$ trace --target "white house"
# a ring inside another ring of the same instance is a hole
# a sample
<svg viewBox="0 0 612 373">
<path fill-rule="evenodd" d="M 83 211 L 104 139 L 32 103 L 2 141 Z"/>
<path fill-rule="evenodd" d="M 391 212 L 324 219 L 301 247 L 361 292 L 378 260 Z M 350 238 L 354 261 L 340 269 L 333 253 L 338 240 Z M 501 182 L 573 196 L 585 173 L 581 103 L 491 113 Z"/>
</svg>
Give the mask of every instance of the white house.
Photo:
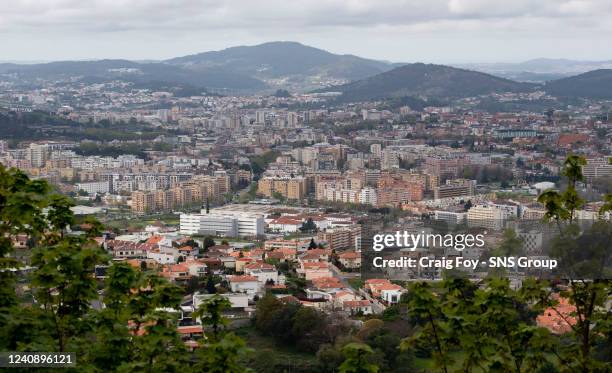
<svg viewBox="0 0 612 373">
<path fill-rule="evenodd" d="M 163 264 L 170 264 L 177 263 L 179 255 L 178 249 L 171 247 L 160 247 L 160 248 L 148 251 L 147 254 L 147 258 L 154 260 L 158 263 Z"/>
<path fill-rule="evenodd" d="M 391 285 L 380 288 L 380 296 L 382 300 L 388 304 L 394 304 L 398 303 L 400 299 L 403 292 L 403 288 L 398 285 L 393 284 Z"/>
<path fill-rule="evenodd" d="M 245 309 L 249 307 L 248 302 L 250 297 L 246 294 L 240 293 L 224 293 L 219 295 L 229 300 L 231 305 L 231 309 Z M 217 294 L 202 294 L 196 292 L 193 296 L 193 309 L 198 309 L 199 306 L 208 299 L 216 295 Z M 195 322 L 200 323 L 199 319 Z"/>
<path fill-rule="evenodd" d="M 286 233 L 293 233 L 297 232 L 302 225 L 302 221 L 300 220 L 287 217 L 280 217 L 273 220 L 269 223 L 268 227 L 271 231 L 275 232 Z"/>
<path fill-rule="evenodd" d="M 228 280 L 231 288 L 232 292 L 237 293 L 243 293 L 248 295 L 251 300 L 260 292 L 261 287 L 257 277 L 253 276 L 245 275 L 240 276 L 230 276 Z"/>
</svg>

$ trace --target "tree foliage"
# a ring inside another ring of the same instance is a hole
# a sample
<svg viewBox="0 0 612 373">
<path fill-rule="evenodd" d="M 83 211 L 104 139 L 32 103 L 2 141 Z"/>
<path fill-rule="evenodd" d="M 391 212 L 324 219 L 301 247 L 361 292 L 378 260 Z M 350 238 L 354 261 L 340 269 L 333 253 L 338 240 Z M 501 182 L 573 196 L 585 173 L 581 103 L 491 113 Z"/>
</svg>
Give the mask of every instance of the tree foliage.
<svg viewBox="0 0 612 373">
<path fill-rule="evenodd" d="M 93 238 L 101 234 L 103 227 L 96 219 L 88 218 L 77 224 L 70 208 L 73 204 L 64 197 L 53 194 L 46 181 L 32 180 L 16 169 L 7 170 L 0 166 L 0 351 L 68 351 L 76 353 L 79 371 L 96 372 L 186 372 L 199 365 L 207 367 L 204 371 L 242 372 L 246 370 L 239 365 L 240 356 L 245 352 L 244 341 L 230 334 L 216 339 L 219 329 L 226 321 L 219 313 L 227 304 L 216 299 L 205 307 L 204 323 L 213 327 L 213 337 L 201 355 L 191 356 L 178 333 L 176 316 L 184 290 L 151 273 L 142 271 L 123 262 L 110 262 L 109 258 Z M 16 256 L 12 241 L 23 234 L 33 242 L 31 257 Z M 101 283 L 93 275 L 97 265 L 107 265 L 106 279 Z M 26 264 L 30 266 L 29 275 L 18 272 Z"/>
</svg>

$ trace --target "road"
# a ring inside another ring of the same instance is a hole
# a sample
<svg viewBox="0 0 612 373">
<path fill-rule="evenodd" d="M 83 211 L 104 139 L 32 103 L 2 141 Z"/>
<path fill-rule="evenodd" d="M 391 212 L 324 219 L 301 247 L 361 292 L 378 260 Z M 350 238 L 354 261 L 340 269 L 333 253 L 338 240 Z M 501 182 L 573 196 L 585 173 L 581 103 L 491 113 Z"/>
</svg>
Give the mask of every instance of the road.
<svg viewBox="0 0 612 373">
<path fill-rule="evenodd" d="M 385 310 L 386 306 L 376 299 L 372 297 L 363 289 L 354 289 L 347 280 L 353 278 L 358 278 L 361 276 L 360 273 L 347 273 L 343 272 L 336 266 L 333 263 L 329 263 L 332 272 L 334 276 L 340 280 L 345 287 L 350 288 L 355 290 L 357 294 L 361 295 L 372 303 L 373 313 L 381 313 Z"/>
</svg>

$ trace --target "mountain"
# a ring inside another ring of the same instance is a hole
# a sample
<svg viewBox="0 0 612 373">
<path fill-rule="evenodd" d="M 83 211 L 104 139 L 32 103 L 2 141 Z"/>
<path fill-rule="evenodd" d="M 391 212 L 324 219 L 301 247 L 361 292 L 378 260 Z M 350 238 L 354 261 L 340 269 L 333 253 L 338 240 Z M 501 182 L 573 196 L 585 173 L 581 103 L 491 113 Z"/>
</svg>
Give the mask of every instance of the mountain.
<svg viewBox="0 0 612 373">
<path fill-rule="evenodd" d="M 536 86 L 528 83 L 521 83 L 493 76 L 488 74 L 441 65 L 417 63 L 401 66 L 389 71 L 358 81 L 330 88 L 326 90 L 343 92 L 339 99 L 343 101 L 357 101 L 406 96 L 436 98 L 454 98 L 469 97 L 496 92 L 519 92 L 532 90 Z"/>
<path fill-rule="evenodd" d="M 485 63 L 467 64 L 455 65 L 458 67 L 479 71 L 506 78 L 521 81 L 544 82 L 567 77 L 598 69 L 612 68 L 612 61 L 584 61 L 564 59 L 538 58 L 518 63 Z"/>
<path fill-rule="evenodd" d="M 265 83 L 252 77 L 215 67 L 201 71 L 195 71 L 163 63 L 140 63 L 124 60 L 100 60 L 96 61 L 64 61 L 39 64 L 18 65 L 14 64 L 0 64 L 0 73 L 9 74 L 15 74 L 24 79 L 46 78 L 44 79 L 79 77 L 88 81 L 97 81 L 101 82 L 113 80 L 122 80 L 142 84 L 159 83 L 173 84 L 203 88 L 221 88 L 255 90 L 259 90 L 266 87 Z"/>
<path fill-rule="evenodd" d="M 549 82 L 544 87 L 547 93 L 560 97 L 579 97 L 595 99 L 612 99 L 612 69 L 599 69 L 574 76 Z"/>
<path fill-rule="evenodd" d="M 66 61 L 32 64 L 22 64 L 4 63 L 0 64 L 0 74 L 18 74 L 18 78 L 26 79 L 79 77 L 88 81 L 105 81 L 117 79 L 134 82 L 143 85 L 177 84 L 200 88 L 245 90 L 249 92 L 274 91 L 279 88 L 295 91 L 305 91 L 365 78 L 392 69 L 394 65 L 387 62 L 366 59 L 351 55 L 339 55 L 295 42 L 271 42 L 253 46 L 241 46 L 169 59 L 164 61 L 145 61 L 109 60 L 87 61 Z"/>
<path fill-rule="evenodd" d="M 270 42 L 253 46 L 239 46 L 217 51 L 207 52 L 171 59 L 163 62 L 171 65 L 180 66 L 196 71 L 205 71 L 211 68 L 221 68 L 263 80 L 272 85 L 278 84 L 279 80 L 289 85 L 300 86 L 317 86 L 326 82 L 349 81 L 360 79 L 392 69 L 392 65 L 386 62 L 366 59 L 351 55 L 339 55 L 295 42 Z"/>
<path fill-rule="evenodd" d="M 417 63 L 409 64 L 372 60 L 350 55 L 339 55 L 295 42 L 271 42 L 253 46 L 241 46 L 175 58 L 163 61 L 132 61 L 117 59 L 86 61 L 64 61 L 32 64 L 0 63 L 0 79 L 7 79 L 21 85 L 39 86 L 38 79 L 68 79 L 91 83 L 102 83 L 117 80 L 135 83 L 135 87 L 171 91 L 178 95 L 196 95 L 205 91 L 222 93 L 228 90 L 241 94 L 260 93 L 271 93 L 279 89 L 291 91 L 342 92 L 340 100 L 355 101 L 388 98 L 411 97 L 426 105 L 425 99 L 447 99 L 467 97 L 496 92 L 526 92 L 537 88 L 544 89 L 552 95 L 568 97 L 610 98 L 612 61 L 578 61 L 558 59 L 537 59 L 515 64 L 473 64 L 467 69 L 440 65 Z M 610 66 L 606 69 L 585 72 L 596 66 Z"/>
</svg>

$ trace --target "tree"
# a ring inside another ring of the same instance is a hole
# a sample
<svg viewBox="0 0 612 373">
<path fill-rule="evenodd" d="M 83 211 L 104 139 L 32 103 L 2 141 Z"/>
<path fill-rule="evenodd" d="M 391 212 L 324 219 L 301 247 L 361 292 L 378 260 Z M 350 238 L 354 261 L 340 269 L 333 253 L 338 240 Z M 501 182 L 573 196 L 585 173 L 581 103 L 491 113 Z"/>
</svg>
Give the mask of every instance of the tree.
<svg viewBox="0 0 612 373">
<path fill-rule="evenodd" d="M 408 339 L 403 340 L 400 346 L 403 351 L 415 346 L 417 342 L 424 339 L 432 341 L 435 349 L 434 358 L 437 367 L 442 368 L 445 373 L 448 373 L 448 366 L 451 361 L 447 353 L 448 349 L 445 343 L 444 328 L 442 325 L 442 313 L 440 301 L 432 292 L 428 284 L 424 282 L 412 283 L 409 290 L 410 298 L 408 303 L 409 311 L 409 316 L 415 319 L 415 321 L 421 325 L 421 329 Z"/>
<path fill-rule="evenodd" d="M 72 203 L 63 197 L 53 194 L 47 183 L 41 180 L 31 180 L 19 170 L 6 170 L 0 164 L 0 255 L 0 312 L 0 347 L 5 351 L 72 351 L 77 353 L 79 369 L 85 371 L 179 371 L 188 369 L 188 356 L 176 329 L 176 320 L 166 309 L 178 309 L 182 296 L 181 289 L 154 275 L 135 270 L 125 263 L 111 262 L 93 239 L 103 231 L 103 225 L 89 216 L 80 225 L 85 234 L 67 234 L 67 228 L 76 221 L 70 209 Z M 6 255 L 12 251 L 12 238 L 19 234 L 27 235 L 33 248 L 30 258 L 32 269 L 30 276 L 22 279 L 27 285 L 27 291 L 21 301 L 28 304 L 22 306 L 16 299 L 14 273 L 3 269 L 16 268 L 23 264 L 17 259 Z M 95 266 L 108 265 L 104 289 L 99 294 L 94 272 Z M 103 302 L 106 307 L 92 307 Z"/>
<path fill-rule="evenodd" d="M 543 310 L 544 305 L 539 300 L 542 295 L 542 285 L 533 281 L 525 281 L 524 287 L 517 291 L 511 289 L 507 279 L 499 278 L 488 278 L 482 285 L 474 284 L 466 279 L 449 278 L 444 280 L 440 288 L 434 290 L 426 283 L 411 284 L 408 294 L 407 304 L 410 317 L 418 327 L 416 333 L 401 342 L 402 351 L 417 348 L 428 348 L 433 340 L 433 357 L 437 367 L 446 372 L 453 362 L 448 351 L 459 350 L 463 352 L 462 371 L 472 371 L 476 369 L 483 371 L 499 370 L 503 371 L 526 372 L 536 371 L 548 362 L 547 353 L 553 352 L 554 342 L 548 330 L 533 325 L 533 320 L 537 314 Z"/>
<path fill-rule="evenodd" d="M 204 240 L 203 245 L 204 252 L 207 252 L 209 248 L 216 245 L 215 241 L 214 240 L 211 236 L 206 236 Z"/>
<path fill-rule="evenodd" d="M 582 168 L 587 162 L 582 156 L 570 155 L 565 160 L 562 174 L 568 179 L 567 189 L 562 192 L 550 190 L 544 192 L 537 198 L 546 208 L 545 219 L 555 221 L 560 232 L 551 250 L 551 255 L 560 258 L 560 264 L 564 271 L 564 275 L 568 280 L 569 290 L 561 292 L 561 296 L 566 298 L 576 307 L 575 324 L 566 319 L 555 307 L 558 301 L 549 297 L 543 298 L 554 311 L 571 326 L 574 342 L 564 347 L 559 358 L 567 369 L 585 372 L 596 371 L 603 368 L 603 363 L 593 358 L 593 347 L 596 340 L 600 340 L 602 336 L 612 332 L 610 324 L 607 320 L 609 314 L 602 310 L 602 306 L 609 298 L 611 291 L 610 282 L 602 277 L 605 265 L 609 260 L 610 251 L 609 246 L 612 230 L 609 222 L 599 221 L 583 232 L 576 223 L 576 212 L 584 203 L 577 193 L 576 184 L 584 179 Z M 590 254 L 585 257 L 585 250 Z"/>
<path fill-rule="evenodd" d="M 272 198 L 273 198 L 283 203 L 286 201 L 286 197 L 281 193 L 277 191 L 274 191 L 272 194 Z"/>
<path fill-rule="evenodd" d="M 212 327 L 213 333 L 214 340 L 217 340 L 221 329 L 228 323 L 227 319 L 223 317 L 223 311 L 232 306 L 228 299 L 220 295 L 214 295 L 213 297 L 209 298 L 201 304 L 194 314 L 195 317 L 199 318 L 202 324 Z"/>
<path fill-rule="evenodd" d="M 274 312 L 275 312 L 282 307 L 282 303 L 271 293 L 267 293 L 256 303 L 256 310 L 254 319 L 255 321 L 255 327 L 263 333 L 267 333 L 271 331 L 274 321 Z"/>
<path fill-rule="evenodd" d="M 368 345 L 361 343 L 348 343 L 342 350 L 346 360 L 340 365 L 339 370 L 340 373 L 375 373 L 379 371 L 379 368 L 375 365 L 368 362 L 368 357 L 373 353 L 372 349 Z"/>
<path fill-rule="evenodd" d="M 300 226 L 300 231 L 304 233 L 309 233 L 316 232 L 318 229 L 312 218 L 308 218 L 307 221 L 303 222 L 301 228 Z"/>
<path fill-rule="evenodd" d="M 308 250 L 316 249 L 317 247 L 317 245 L 314 239 L 315 238 L 311 238 L 311 240 L 308 247 Z"/>
<path fill-rule="evenodd" d="M 608 212 L 612 213 L 612 193 L 609 193 L 604 196 L 604 203 L 599 212 L 602 215 Z M 612 165 L 612 157 L 611 156 L 608 160 L 608 164 Z"/>
<path fill-rule="evenodd" d="M 327 321 L 328 321 L 323 313 L 310 307 L 299 307 L 293 316 L 291 332 L 295 339 L 297 347 L 305 351 L 315 352 L 321 344 L 332 341 L 326 333 Z"/>
<path fill-rule="evenodd" d="M 71 208 L 74 204 L 66 197 L 59 195 L 55 195 L 50 198 L 49 210 L 47 214 L 47 218 L 54 230 L 59 232 L 61 238 L 64 236 L 66 228 L 73 224 L 74 224 L 74 217 Z"/>
<path fill-rule="evenodd" d="M 32 255 L 32 265 L 37 268 L 32 277 L 32 285 L 35 290 L 35 295 L 55 325 L 58 345 L 57 346 L 58 351 L 65 351 L 67 341 L 75 331 L 77 321 L 89 310 L 89 302 L 97 297 L 95 278 L 90 274 L 94 272 L 95 265 L 103 263 L 104 259 L 104 253 L 94 242 L 89 240 L 87 236 L 83 237 L 74 236 L 64 237 L 58 240 L 54 233 L 47 233 L 43 241 L 43 246 L 35 249 Z M 54 220 L 53 224 L 58 228 L 67 226 L 72 217 L 60 211 L 52 214 Z M 64 210 L 65 206 L 62 202 L 60 210 Z"/>
<path fill-rule="evenodd" d="M 465 203 L 464 208 L 464 210 L 467 211 L 471 208 L 473 207 L 473 203 L 472 203 L 471 199 L 467 199 L 469 200 Z"/>
<path fill-rule="evenodd" d="M 214 280 L 213 276 L 209 274 L 207 277 L 206 288 L 207 292 L 210 294 L 215 294 L 217 291 Z"/>
<path fill-rule="evenodd" d="M 182 342 L 176 328 L 176 319 L 165 309 L 178 309 L 182 298 L 183 290 L 177 286 L 169 283 L 155 275 L 140 273 L 136 287 L 131 289 L 128 301 L 120 320 L 122 324 L 129 325 L 129 332 L 137 337 L 132 336 L 132 345 L 130 359 L 122 363 L 118 370 L 133 371 L 177 371 L 187 369 L 188 359 L 185 346 Z"/>
<path fill-rule="evenodd" d="M 548 190 L 539 195 L 538 202 L 543 203 L 546 210 L 545 218 L 549 220 L 554 220 L 559 224 L 563 221 L 568 221 L 570 224 L 574 222 L 576 210 L 584 205 L 584 200 L 580 198 L 576 189 L 576 184 L 584 179 L 582 172 L 582 166 L 586 165 L 586 161 L 584 157 L 575 155 L 569 155 L 564 162 L 564 167 L 562 173 L 568 180 L 568 185 L 566 189 L 563 193 L 553 190 Z"/>
<path fill-rule="evenodd" d="M 328 344 L 326 344 L 321 346 L 317 352 L 317 360 L 319 367 L 322 372 L 337 372 L 339 367 L 343 362 L 345 358 L 340 349 L 335 346 Z"/>
<path fill-rule="evenodd" d="M 497 256 L 519 256 L 523 251 L 523 240 L 517 236 L 516 232 L 512 229 L 505 229 L 502 235 L 502 240 L 500 244 L 494 253 Z"/>
<path fill-rule="evenodd" d="M 12 238 L 24 233 L 35 240 L 41 235 L 45 228 L 45 221 L 43 210 L 48 204 L 47 196 L 50 191 L 48 184 L 41 180 L 31 180 L 21 171 L 14 169 L 7 170 L 0 164 L 0 302 L 0 309 L 4 312 L 9 307 L 17 305 L 14 282 L 15 278 L 14 272 L 9 269 L 21 266 L 19 261 L 9 256 L 13 249 Z"/>
<path fill-rule="evenodd" d="M 213 333 L 199 350 L 197 355 L 199 360 L 196 364 L 196 370 L 199 371 L 224 373 L 227 372 L 233 373 L 244 372 L 250 371 L 240 364 L 240 359 L 251 351 L 242 339 L 232 333 L 222 333 L 222 328 L 228 324 L 228 320 L 223 316 L 223 310 L 232 306 L 225 296 L 215 295 L 201 304 L 194 316 L 200 318 L 202 324 L 212 328 Z"/>
<path fill-rule="evenodd" d="M 240 364 L 241 358 L 251 352 L 251 349 L 247 348 L 245 341 L 232 333 L 227 333 L 220 340 L 205 346 L 198 351 L 198 356 L 199 360 L 196 364 L 196 371 L 215 373 L 237 373 L 247 372 L 251 371 Z"/>
</svg>

